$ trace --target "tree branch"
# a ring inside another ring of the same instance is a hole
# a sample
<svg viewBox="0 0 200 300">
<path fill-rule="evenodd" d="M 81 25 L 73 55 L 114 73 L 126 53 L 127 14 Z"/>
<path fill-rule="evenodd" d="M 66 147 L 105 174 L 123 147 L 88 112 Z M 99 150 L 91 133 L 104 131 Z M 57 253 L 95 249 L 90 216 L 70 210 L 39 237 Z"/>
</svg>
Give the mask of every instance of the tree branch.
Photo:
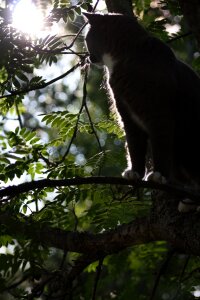
<svg viewBox="0 0 200 300">
<path fill-rule="evenodd" d="M 59 228 L 53 228 L 30 221 L 28 217 L 24 217 L 22 221 L 11 215 L 11 214 L 7 212 L 0 215 L 0 225 L 6 225 L 8 234 L 21 238 L 32 239 L 45 246 L 57 248 L 61 250 L 87 254 L 90 253 L 104 255 L 115 253 L 127 247 L 156 240 L 150 229 L 149 218 L 139 218 L 131 223 L 119 226 L 115 229 L 103 232 L 104 233 L 94 234 L 87 232 L 78 232 L 66 231 Z"/>
<path fill-rule="evenodd" d="M 121 177 L 94 176 L 89 177 L 85 177 L 81 178 L 81 177 L 65 179 L 44 179 L 36 181 L 26 182 L 18 185 L 14 185 L 4 188 L 0 190 L 0 198 L 7 197 L 11 198 L 19 195 L 23 193 L 38 189 L 42 189 L 46 187 L 53 187 L 72 186 L 76 185 L 77 186 L 82 185 L 95 184 L 102 185 L 100 184 L 111 185 L 118 185 L 133 186 L 136 188 L 146 188 L 150 189 L 161 190 L 173 194 L 173 196 L 185 197 L 189 197 L 195 200 L 197 204 L 199 202 L 200 194 L 199 192 L 192 189 L 188 189 L 181 186 L 177 186 L 169 184 L 165 184 L 149 181 L 138 180 L 128 179 Z"/>
<path fill-rule="evenodd" d="M 90 253 L 96 257 L 103 257 L 120 251 L 128 247 L 162 240 L 168 242 L 178 252 L 199 255 L 200 249 L 200 221 L 198 213 L 184 214 L 177 213 L 177 200 L 169 201 L 172 197 L 161 191 L 155 198 L 153 202 L 154 206 L 149 216 L 135 219 L 131 223 L 119 225 L 114 229 L 95 234 L 87 232 L 77 232 L 63 230 L 59 228 L 52 228 L 44 224 L 33 221 L 31 217 L 21 217 L 21 220 L 9 212 L 3 212 L 0 216 L 0 225 L 4 227 L 4 232 L 16 238 L 31 239 L 44 246 L 57 248 L 62 250 L 86 254 Z M 192 225 L 195 224 L 195 231 Z"/>
</svg>

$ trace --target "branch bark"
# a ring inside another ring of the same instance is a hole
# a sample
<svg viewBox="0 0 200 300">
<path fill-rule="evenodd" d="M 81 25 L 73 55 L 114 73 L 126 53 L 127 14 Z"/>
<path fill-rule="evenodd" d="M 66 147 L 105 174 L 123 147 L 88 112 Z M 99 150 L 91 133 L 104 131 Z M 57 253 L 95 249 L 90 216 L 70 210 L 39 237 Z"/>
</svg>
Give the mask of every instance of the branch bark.
<svg viewBox="0 0 200 300">
<path fill-rule="evenodd" d="M 177 211 L 177 204 L 178 200 L 174 198 L 170 195 L 159 191 L 153 199 L 154 206 L 149 216 L 137 218 L 130 223 L 118 226 L 114 229 L 97 234 L 93 234 L 88 232 L 66 231 L 59 228 L 52 228 L 42 223 L 42 224 L 31 221 L 31 217 L 23 217 L 20 219 L 7 212 L 0 214 L 0 225 L 6 228 L 6 234 L 9 234 L 15 238 L 31 239 L 40 244 L 49 247 L 54 247 L 66 251 L 70 251 L 85 254 L 91 253 L 96 257 L 100 257 L 119 252 L 121 250 L 131 246 L 162 240 L 170 244 L 173 248 L 182 253 L 186 253 L 190 254 L 199 255 L 200 251 L 200 224 L 199 213 L 190 213 L 182 214 Z M 169 202 L 169 199 L 174 200 Z"/>
<path fill-rule="evenodd" d="M 106 231 L 97 234 L 93 234 L 88 232 L 68 231 L 58 228 L 53 228 L 46 224 L 33 221 L 32 217 L 16 216 L 9 212 L 2 212 L 0 215 L 0 226 L 3 230 L 3 233 L 11 236 L 15 239 L 31 240 L 36 243 L 46 247 L 51 247 L 63 250 L 64 253 L 71 252 L 76 252 L 82 254 L 73 264 L 70 269 L 66 274 L 66 280 L 68 284 L 66 288 L 70 290 L 72 283 L 88 265 L 95 261 L 112 254 L 117 253 L 129 247 L 156 241 L 166 241 L 174 251 L 187 254 L 199 255 L 200 251 L 200 222 L 199 213 L 194 213 L 180 214 L 177 209 L 178 201 L 180 200 L 165 192 L 156 192 L 153 198 L 153 206 L 150 214 L 145 217 L 137 218 L 128 224 L 123 224 L 111 230 Z"/>
</svg>

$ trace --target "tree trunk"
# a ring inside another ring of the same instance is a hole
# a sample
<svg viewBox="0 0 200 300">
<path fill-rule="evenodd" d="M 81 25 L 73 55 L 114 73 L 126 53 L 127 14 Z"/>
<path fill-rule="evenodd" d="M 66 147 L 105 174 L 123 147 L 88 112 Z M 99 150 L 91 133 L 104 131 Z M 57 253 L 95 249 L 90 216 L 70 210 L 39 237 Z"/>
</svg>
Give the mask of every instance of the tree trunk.
<svg viewBox="0 0 200 300">
<path fill-rule="evenodd" d="M 187 22 L 189 27 L 194 34 L 198 44 L 199 49 L 200 47 L 200 0 L 178 0 L 182 10 L 184 16 Z M 129 0 L 105 0 L 107 7 L 108 11 L 111 12 L 120 13 L 128 15 L 133 15 L 133 11 L 132 4 L 135 1 Z"/>
<path fill-rule="evenodd" d="M 200 48 L 200 0 L 179 0 L 180 5 L 184 16 L 187 22 L 189 27 L 194 34 L 196 39 L 198 43 L 198 47 Z"/>
<path fill-rule="evenodd" d="M 108 11 L 111 12 L 120 13 L 128 15 L 133 15 L 132 2 L 132 0 L 105 0 L 107 7 Z"/>
</svg>

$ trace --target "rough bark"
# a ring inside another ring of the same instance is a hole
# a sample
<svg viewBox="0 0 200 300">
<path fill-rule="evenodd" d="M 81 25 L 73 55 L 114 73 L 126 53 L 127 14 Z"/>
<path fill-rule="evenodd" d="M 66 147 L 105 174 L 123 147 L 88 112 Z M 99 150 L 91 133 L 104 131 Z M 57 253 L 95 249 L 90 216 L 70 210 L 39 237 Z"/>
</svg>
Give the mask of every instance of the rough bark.
<svg viewBox="0 0 200 300">
<path fill-rule="evenodd" d="M 118 226 L 114 229 L 98 234 L 94 234 L 86 232 L 71 231 L 67 231 L 57 228 L 51 228 L 44 224 L 41 225 L 36 222 L 31 221 L 30 218 L 22 216 L 21 221 L 11 214 L 7 212 L 0 215 L 0 226 L 6 228 L 6 234 L 9 234 L 16 238 L 20 238 L 31 239 L 44 246 L 53 247 L 67 251 L 71 251 L 85 254 L 92 253 L 97 257 L 101 257 L 110 254 L 118 252 L 128 247 L 151 242 L 161 240 L 168 242 L 176 251 L 189 254 L 199 255 L 200 251 L 200 222 L 199 213 L 194 212 L 183 214 L 179 213 L 177 209 L 178 200 L 172 195 L 162 192 L 157 192 L 153 198 L 153 207 L 149 215 L 141 218 L 137 218 L 130 223 Z"/>
</svg>

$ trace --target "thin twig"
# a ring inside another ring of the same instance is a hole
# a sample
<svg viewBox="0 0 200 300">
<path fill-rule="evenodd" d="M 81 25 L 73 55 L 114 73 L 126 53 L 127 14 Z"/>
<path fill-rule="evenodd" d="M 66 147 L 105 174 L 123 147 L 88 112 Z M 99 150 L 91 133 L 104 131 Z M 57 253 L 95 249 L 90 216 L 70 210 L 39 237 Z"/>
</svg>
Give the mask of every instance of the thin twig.
<svg viewBox="0 0 200 300">
<path fill-rule="evenodd" d="M 73 47 L 73 46 L 75 42 L 82 32 L 84 28 L 85 28 L 88 23 L 89 22 L 85 22 L 79 30 L 76 35 L 74 39 L 68 47 L 67 45 L 65 49 L 67 50 Z M 95 4 L 93 9 L 92 12 L 94 12 L 99 2 L 99 0 L 97 0 L 96 4 Z"/>
<path fill-rule="evenodd" d="M 75 37 L 71 43 L 71 44 L 68 45 L 70 46 L 66 46 L 65 49 L 66 50 L 67 50 L 73 47 L 74 44 L 76 40 L 77 40 L 81 33 L 88 23 L 89 22 L 85 22 L 82 26 L 77 33 Z"/>
<path fill-rule="evenodd" d="M 19 125 L 21 129 L 23 128 L 23 124 L 19 110 L 18 103 L 17 105 L 16 101 L 14 101 L 16 111 L 19 124 Z"/>
<path fill-rule="evenodd" d="M 153 288 L 151 295 L 149 299 L 149 300 L 153 300 L 159 284 L 161 276 L 163 275 L 166 270 L 168 266 L 169 262 L 174 254 L 175 252 L 175 250 L 173 249 L 169 251 L 166 258 L 165 259 L 157 275 Z"/>
<path fill-rule="evenodd" d="M 187 255 L 183 268 L 181 272 L 181 274 L 179 280 L 179 284 L 176 292 L 175 295 L 172 300 L 175 300 L 177 298 L 179 291 L 181 287 L 181 282 L 182 284 L 183 277 L 185 273 L 185 271 L 188 265 L 190 259 L 190 255 Z"/>
<path fill-rule="evenodd" d="M 65 153 L 62 158 L 62 162 L 64 161 L 70 150 L 71 146 L 73 142 L 76 137 L 78 129 L 79 121 L 84 108 L 87 114 L 90 124 L 92 131 L 92 132 L 95 136 L 99 146 L 101 152 L 102 151 L 103 151 L 97 134 L 94 127 L 90 114 L 88 109 L 86 99 L 87 101 L 87 87 L 88 71 L 85 69 L 84 81 L 83 86 L 83 92 L 82 103 L 78 114 L 76 123 L 75 125 L 73 134 L 67 149 Z"/>
<path fill-rule="evenodd" d="M 84 95 L 82 101 L 82 102 L 79 112 L 77 116 L 76 124 L 75 125 L 73 134 L 68 146 L 68 147 L 61 160 L 59 163 L 63 162 L 69 153 L 71 146 L 73 142 L 76 137 L 78 129 L 79 122 L 82 112 L 84 108 Z"/>
<path fill-rule="evenodd" d="M 79 219 L 76 214 L 75 208 L 75 204 L 73 201 L 72 206 L 73 206 L 72 209 L 72 213 L 74 217 L 74 231 L 77 231 Z"/>
<path fill-rule="evenodd" d="M 183 38 L 193 34 L 193 32 L 189 31 L 189 32 L 179 35 L 176 36 L 168 40 L 169 41 L 165 42 L 169 44 L 175 41 Z"/>
<path fill-rule="evenodd" d="M 102 268 L 104 257 L 103 257 L 99 259 L 99 263 L 96 269 L 96 273 L 94 285 L 92 297 L 92 300 L 95 300 L 96 298 L 97 287 L 100 277 L 100 273 L 101 275 Z"/>
<path fill-rule="evenodd" d="M 89 112 L 87 104 L 85 104 L 85 109 L 88 116 L 88 117 L 92 131 L 93 135 L 94 134 L 98 144 L 100 151 L 101 152 L 103 152 L 103 148 L 102 147 L 98 136 L 93 124 L 92 119 L 90 115 L 90 112 Z"/>
<path fill-rule="evenodd" d="M 61 263 L 60 264 L 59 270 L 63 270 L 64 264 L 66 260 L 68 252 L 69 251 L 64 251 Z"/>
<path fill-rule="evenodd" d="M 82 61 L 80 61 L 74 66 L 66 72 L 59 76 L 53 79 L 42 84 L 39 84 L 35 86 L 33 86 L 29 88 L 21 90 L 17 90 L 13 91 L 9 94 L 4 95 L 0 96 L 0 99 L 5 98 L 9 98 L 18 95 L 25 94 L 31 91 L 35 90 L 42 89 L 48 86 L 65 77 L 74 71 L 79 67 L 82 65 Z"/>
<path fill-rule="evenodd" d="M 97 6 L 100 0 L 97 0 L 93 8 L 92 12 L 95 12 Z"/>
<path fill-rule="evenodd" d="M 86 100 L 87 100 L 87 85 L 88 75 L 88 71 L 86 68 L 85 73 L 83 89 L 84 101 L 85 110 L 87 114 L 89 121 L 92 131 L 93 135 L 94 134 L 98 144 L 100 151 L 101 152 L 103 151 L 99 138 L 94 127 L 92 119 L 88 108 Z"/>
</svg>

